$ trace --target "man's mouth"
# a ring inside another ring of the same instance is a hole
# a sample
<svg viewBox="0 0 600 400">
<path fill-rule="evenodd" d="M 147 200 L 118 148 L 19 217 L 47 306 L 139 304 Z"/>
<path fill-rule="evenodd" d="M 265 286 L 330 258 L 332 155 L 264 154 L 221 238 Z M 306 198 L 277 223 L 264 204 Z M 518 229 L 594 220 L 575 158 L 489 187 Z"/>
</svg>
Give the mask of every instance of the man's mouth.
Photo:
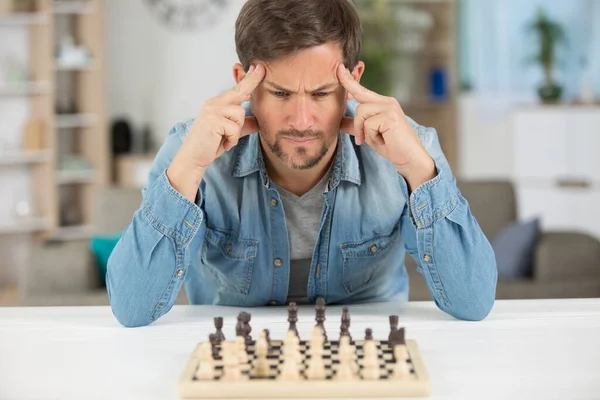
<svg viewBox="0 0 600 400">
<path fill-rule="evenodd" d="M 292 142 L 297 143 L 307 143 L 316 140 L 316 137 L 304 138 L 300 138 L 284 137 L 284 139 L 286 139 Z"/>
</svg>

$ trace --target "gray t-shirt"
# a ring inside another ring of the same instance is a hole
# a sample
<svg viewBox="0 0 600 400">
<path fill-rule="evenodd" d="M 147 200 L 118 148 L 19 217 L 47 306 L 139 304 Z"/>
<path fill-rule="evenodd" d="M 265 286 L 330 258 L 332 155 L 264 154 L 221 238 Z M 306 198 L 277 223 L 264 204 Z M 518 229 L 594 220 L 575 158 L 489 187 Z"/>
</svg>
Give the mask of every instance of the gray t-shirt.
<svg viewBox="0 0 600 400">
<path fill-rule="evenodd" d="M 324 203 L 323 193 L 325 189 L 332 170 L 331 166 L 328 171 L 316 186 L 302 196 L 298 196 L 276 185 L 275 186 L 280 195 L 285 214 L 290 248 L 290 278 L 287 302 L 294 301 L 299 304 L 308 302 L 307 293 L 308 278 L 310 271 L 310 267 L 319 229 L 319 225 Z"/>
</svg>

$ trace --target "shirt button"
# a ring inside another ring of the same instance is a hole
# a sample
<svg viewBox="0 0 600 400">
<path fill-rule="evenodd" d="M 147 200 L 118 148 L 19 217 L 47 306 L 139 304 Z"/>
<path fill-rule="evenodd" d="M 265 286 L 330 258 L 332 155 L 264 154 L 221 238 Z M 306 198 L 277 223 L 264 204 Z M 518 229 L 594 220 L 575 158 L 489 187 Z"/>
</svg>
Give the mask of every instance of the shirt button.
<svg viewBox="0 0 600 400">
<path fill-rule="evenodd" d="M 431 259 L 429 255 L 427 254 L 425 254 L 423 258 L 426 262 L 430 262 Z"/>
<path fill-rule="evenodd" d="M 181 277 L 183 274 L 183 270 L 181 269 L 180 268 L 177 272 L 176 276 L 179 277 Z"/>
<path fill-rule="evenodd" d="M 274 300 L 273 300 L 269 302 L 269 306 L 270 305 L 274 306 L 278 304 L 278 302 Z"/>
<path fill-rule="evenodd" d="M 280 258 L 276 258 L 274 261 L 274 265 L 278 267 L 282 265 L 282 260 Z"/>
<path fill-rule="evenodd" d="M 273 207 L 277 206 L 278 202 L 276 199 L 272 199 L 271 202 L 271 204 Z"/>
<path fill-rule="evenodd" d="M 375 253 L 377 251 L 377 247 L 374 243 L 370 248 L 371 253 Z"/>
</svg>

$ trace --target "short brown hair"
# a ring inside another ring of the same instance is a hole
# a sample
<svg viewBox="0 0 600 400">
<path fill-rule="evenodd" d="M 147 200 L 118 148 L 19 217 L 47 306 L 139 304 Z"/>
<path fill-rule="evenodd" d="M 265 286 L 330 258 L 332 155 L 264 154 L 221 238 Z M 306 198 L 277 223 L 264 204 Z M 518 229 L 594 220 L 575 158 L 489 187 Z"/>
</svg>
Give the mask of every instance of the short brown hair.
<svg viewBox="0 0 600 400">
<path fill-rule="evenodd" d="M 352 69 L 358 62 L 360 58 L 362 30 L 358 13 L 349 0 L 247 0 L 240 12 L 235 25 L 235 38 L 237 54 L 242 65 L 246 71 L 253 61 L 271 61 L 311 47 L 337 41 L 341 46 L 345 67 Z"/>
</svg>

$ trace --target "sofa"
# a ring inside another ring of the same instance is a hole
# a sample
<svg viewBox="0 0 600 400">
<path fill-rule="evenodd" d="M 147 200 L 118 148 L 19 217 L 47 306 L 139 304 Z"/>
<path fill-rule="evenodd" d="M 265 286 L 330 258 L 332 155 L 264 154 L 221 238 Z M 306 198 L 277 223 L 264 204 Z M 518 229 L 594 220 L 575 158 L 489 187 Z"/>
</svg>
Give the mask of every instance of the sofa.
<svg viewBox="0 0 600 400">
<path fill-rule="evenodd" d="M 499 276 L 496 294 L 496 299 L 582 298 L 600 297 L 600 241 L 588 234 L 572 231 L 541 231 L 533 245 L 530 275 L 517 278 Z M 458 188 L 469 203 L 472 212 L 485 235 L 492 244 L 505 228 L 519 221 L 518 210 L 514 185 L 510 181 L 500 180 L 457 180 Z M 410 281 L 409 300 L 430 300 L 431 296 L 424 279 L 416 270 L 416 264 L 412 257 L 407 254 L 406 263 Z"/>
<path fill-rule="evenodd" d="M 523 279 L 498 280 L 497 299 L 554 298 L 577 297 L 600 297 L 600 242 L 586 234 L 575 232 L 543 232 L 536 243 L 531 276 Z M 34 244 L 31 259 L 27 268 L 22 272 L 20 286 L 21 304 L 38 306 L 51 305 L 108 305 L 106 289 L 103 285 L 87 238 L 57 242 L 38 242 Z M 505 227 L 518 220 L 516 199 L 512 183 L 505 181 L 458 181 L 459 188 L 469 202 L 473 213 L 486 236 L 492 241 Z M 98 192 L 92 209 L 94 225 L 98 234 L 113 234 L 123 229 L 131 220 L 134 211 L 140 206 L 142 192 L 138 189 L 111 187 Z M 416 270 L 415 261 L 407 254 L 407 268 L 410 279 L 410 300 L 431 300 L 424 278 Z M 177 304 L 187 304 L 183 288 L 177 300 Z"/>
</svg>

